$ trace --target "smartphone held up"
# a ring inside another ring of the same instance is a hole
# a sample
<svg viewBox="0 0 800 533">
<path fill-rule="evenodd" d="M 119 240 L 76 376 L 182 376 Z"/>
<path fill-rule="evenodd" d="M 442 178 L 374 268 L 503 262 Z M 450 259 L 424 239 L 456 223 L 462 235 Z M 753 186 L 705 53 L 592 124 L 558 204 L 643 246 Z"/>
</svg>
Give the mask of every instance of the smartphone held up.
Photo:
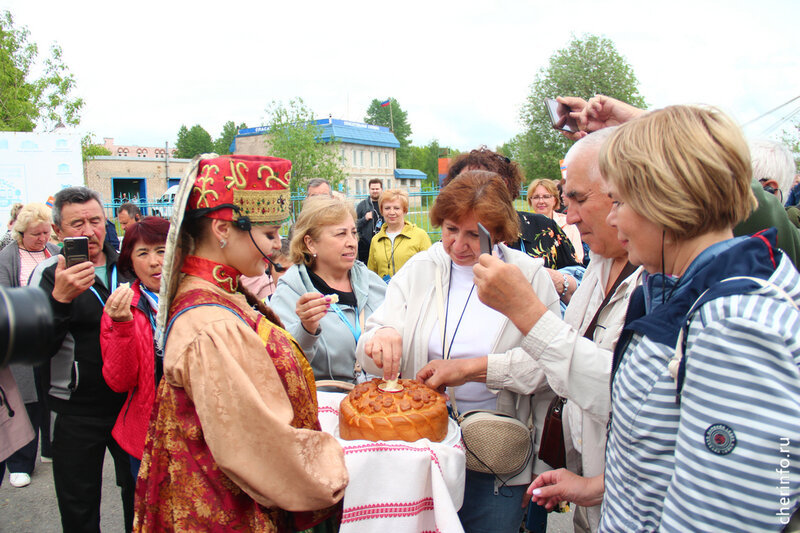
<svg viewBox="0 0 800 533">
<path fill-rule="evenodd" d="M 560 103 L 556 100 L 552 98 L 545 98 L 544 102 L 553 128 L 559 130 L 574 133 L 580 131 L 576 120 L 570 117 L 570 107 L 564 104 Z"/>
<path fill-rule="evenodd" d="M 67 237 L 63 239 L 64 254 L 66 261 L 66 268 L 69 268 L 75 265 L 89 260 L 88 238 L 84 236 L 79 237 Z"/>
<path fill-rule="evenodd" d="M 492 247 L 491 236 L 488 230 L 480 223 L 477 223 L 478 228 L 480 248 L 480 254 L 492 254 Z"/>
</svg>

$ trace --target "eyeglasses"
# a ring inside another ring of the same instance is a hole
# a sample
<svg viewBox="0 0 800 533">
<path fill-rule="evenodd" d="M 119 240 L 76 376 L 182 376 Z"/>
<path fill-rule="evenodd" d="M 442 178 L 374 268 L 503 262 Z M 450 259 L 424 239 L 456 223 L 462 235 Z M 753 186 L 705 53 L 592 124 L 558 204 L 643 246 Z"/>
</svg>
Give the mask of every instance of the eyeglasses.
<svg viewBox="0 0 800 533">
<path fill-rule="evenodd" d="M 554 196 L 549 194 L 545 195 L 537 196 L 532 196 L 531 199 L 535 201 L 544 200 L 548 200 L 554 198 Z"/>
</svg>

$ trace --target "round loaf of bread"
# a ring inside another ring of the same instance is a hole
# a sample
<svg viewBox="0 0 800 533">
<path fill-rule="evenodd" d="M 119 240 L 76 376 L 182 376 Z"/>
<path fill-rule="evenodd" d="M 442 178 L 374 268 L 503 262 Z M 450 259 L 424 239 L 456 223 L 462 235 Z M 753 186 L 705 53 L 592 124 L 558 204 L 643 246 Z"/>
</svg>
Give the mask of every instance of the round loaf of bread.
<svg viewBox="0 0 800 533">
<path fill-rule="evenodd" d="M 383 380 L 376 378 L 371 381 L 357 385 L 340 404 L 339 415 L 339 430 L 341 438 L 347 440 L 359 440 L 380 441 L 399 440 L 411 442 L 424 438 L 440 443 L 446 437 L 448 429 L 448 417 L 446 403 L 444 397 L 423 384 L 411 379 L 400 379 L 399 384 L 403 386 L 403 390 L 396 392 L 386 392 L 377 387 Z"/>
</svg>

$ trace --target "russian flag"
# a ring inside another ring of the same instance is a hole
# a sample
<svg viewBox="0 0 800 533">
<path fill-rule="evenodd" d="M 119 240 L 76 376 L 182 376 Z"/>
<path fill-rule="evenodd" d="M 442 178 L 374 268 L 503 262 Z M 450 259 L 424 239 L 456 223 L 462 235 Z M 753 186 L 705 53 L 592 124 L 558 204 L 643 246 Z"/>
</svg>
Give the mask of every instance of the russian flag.
<svg viewBox="0 0 800 533">
<path fill-rule="evenodd" d="M 380 103 L 380 106 L 383 107 L 389 106 L 391 102 L 391 98 L 389 99 L 387 99 L 387 100 Z"/>
</svg>

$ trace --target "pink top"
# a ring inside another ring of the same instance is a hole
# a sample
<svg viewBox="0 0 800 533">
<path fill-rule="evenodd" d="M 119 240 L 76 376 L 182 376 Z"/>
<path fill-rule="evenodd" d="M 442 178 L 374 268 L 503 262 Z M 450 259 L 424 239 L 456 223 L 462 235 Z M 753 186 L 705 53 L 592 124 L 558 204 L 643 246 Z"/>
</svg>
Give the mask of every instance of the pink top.
<svg viewBox="0 0 800 533">
<path fill-rule="evenodd" d="M 26 286 L 35 267 L 41 262 L 50 257 L 51 254 L 46 249 L 42 251 L 32 252 L 21 247 L 19 248 L 20 262 L 20 273 L 19 286 L 22 287 Z"/>
</svg>

